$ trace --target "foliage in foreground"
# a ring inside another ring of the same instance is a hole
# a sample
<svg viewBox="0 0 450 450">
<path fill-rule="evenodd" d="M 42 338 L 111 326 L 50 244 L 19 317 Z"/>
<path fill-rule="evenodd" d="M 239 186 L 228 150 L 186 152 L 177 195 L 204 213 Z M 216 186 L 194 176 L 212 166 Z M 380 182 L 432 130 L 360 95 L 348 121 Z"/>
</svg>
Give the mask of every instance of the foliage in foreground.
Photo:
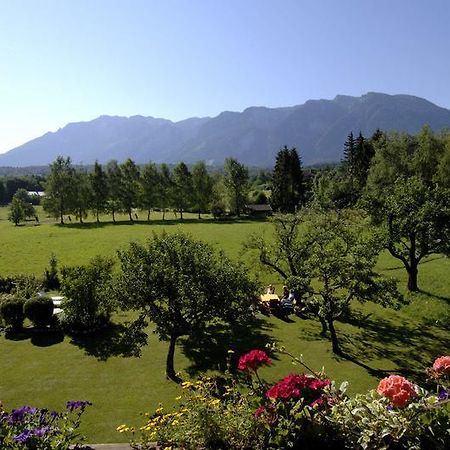
<svg viewBox="0 0 450 450">
<path fill-rule="evenodd" d="M 392 375 L 381 380 L 377 389 L 351 398 L 345 394 L 347 382 L 338 387 L 322 373 L 314 373 L 300 359 L 293 357 L 293 363 L 302 365 L 311 374 L 297 373 L 290 374 L 271 387 L 261 380 L 258 371 L 261 366 L 272 364 L 266 353 L 260 350 L 253 350 L 240 358 L 238 367 L 245 375 L 247 389 L 240 389 L 236 378 L 228 374 L 225 378 L 217 379 L 206 378 L 195 382 L 183 382 L 183 394 L 177 398 L 179 405 L 173 412 L 165 412 L 161 405 L 152 415 L 147 414 L 146 422 L 138 430 L 123 424 L 117 428 L 119 432 L 132 433 L 132 441 L 135 448 L 144 449 L 154 448 L 155 442 L 159 445 L 179 449 L 281 449 L 320 448 L 347 449 L 351 448 L 378 449 L 444 449 L 450 446 L 450 394 L 448 389 L 450 372 L 450 356 L 438 357 L 428 372 L 429 380 L 436 385 L 436 392 L 429 392 L 399 375 Z"/>
<path fill-rule="evenodd" d="M 30 449 L 43 450 L 67 450 L 70 448 L 77 448 L 85 438 L 78 433 L 82 415 L 87 407 L 92 404 L 87 401 L 81 400 L 67 402 L 65 411 L 60 412 L 26 406 L 13 410 L 9 413 L 3 409 L 1 402 L 0 405 L 0 448 L 3 450 L 26 450 Z"/>
</svg>

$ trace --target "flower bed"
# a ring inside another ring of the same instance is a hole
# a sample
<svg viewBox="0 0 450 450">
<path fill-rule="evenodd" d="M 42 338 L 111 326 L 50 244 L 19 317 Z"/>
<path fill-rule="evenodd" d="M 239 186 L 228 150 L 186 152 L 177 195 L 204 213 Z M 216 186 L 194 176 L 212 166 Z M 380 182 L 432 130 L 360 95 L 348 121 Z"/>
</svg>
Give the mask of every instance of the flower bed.
<svg viewBox="0 0 450 450">
<path fill-rule="evenodd" d="M 291 373 L 273 385 L 266 384 L 257 373 L 260 368 L 272 364 L 269 355 L 261 350 L 254 350 L 240 357 L 238 375 L 234 376 L 229 373 L 219 378 L 206 378 L 193 382 L 189 381 L 182 383 L 183 393 L 177 399 L 180 405 L 168 412 L 161 406 L 152 414 L 148 414 L 144 424 L 135 428 L 124 425 L 118 427 L 118 432 L 131 433 L 132 447 L 142 449 L 155 448 L 155 441 L 164 449 L 277 449 L 290 448 L 345 449 L 352 448 L 375 449 L 385 448 L 400 449 L 450 449 L 450 395 L 448 390 L 450 373 L 450 356 L 444 356 L 436 359 L 432 367 L 427 370 L 430 382 L 436 385 L 434 392 L 429 392 L 401 376 L 392 375 L 381 380 L 377 389 L 351 397 L 346 395 L 346 383 L 338 386 L 323 373 L 316 373 L 308 368 L 303 361 L 290 355 L 296 363 L 305 369 L 305 373 Z M 284 349 L 270 349 L 286 353 Z"/>
<path fill-rule="evenodd" d="M 4 410 L 0 402 L 0 449 L 5 450 L 67 450 L 70 448 L 79 448 L 79 446 L 84 439 L 77 431 L 80 425 L 81 417 L 85 410 L 91 403 L 83 400 L 67 402 L 65 411 L 61 412 L 27 406 L 13 410 L 9 413 Z"/>
</svg>

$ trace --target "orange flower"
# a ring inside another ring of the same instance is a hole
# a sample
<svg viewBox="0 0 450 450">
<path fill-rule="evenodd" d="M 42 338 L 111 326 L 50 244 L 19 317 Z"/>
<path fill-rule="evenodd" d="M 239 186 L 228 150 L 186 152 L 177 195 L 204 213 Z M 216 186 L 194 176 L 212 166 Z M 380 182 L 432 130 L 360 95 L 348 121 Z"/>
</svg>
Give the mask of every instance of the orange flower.
<svg viewBox="0 0 450 450">
<path fill-rule="evenodd" d="M 396 375 L 392 375 L 381 380 L 376 391 L 381 395 L 388 398 L 394 406 L 400 407 L 404 407 L 416 394 L 414 387 L 414 385 L 405 378 L 401 376 Z"/>
</svg>

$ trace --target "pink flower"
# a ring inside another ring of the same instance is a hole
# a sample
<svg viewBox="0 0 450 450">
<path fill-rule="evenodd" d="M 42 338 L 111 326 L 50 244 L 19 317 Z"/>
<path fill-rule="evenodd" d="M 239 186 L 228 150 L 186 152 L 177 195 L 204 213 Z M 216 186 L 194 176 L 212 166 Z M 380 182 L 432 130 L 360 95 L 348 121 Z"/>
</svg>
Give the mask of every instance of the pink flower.
<svg viewBox="0 0 450 450">
<path fill-rule="evenodd" d="M 271 360 L 265 352 L 261 350 L 253 350 L 248 353 L 240 357 L 238 367 L 239 370 L 247 371 L 251 370 L 256 371 L 262 366 L 271 364 Z"/>
<path fill-rule="evenodd" d="M 400 407 L 404 407 L 416 394 L 414 387 L 414 385 L 405 378 L 401 376 L 395 375 L 390 376 L 382 379 L 378 385 L 377 392 L 381 395 L 389 399 L 394 406 Z"/>
<path fill-rule="evenodd" d="M 432 368 L 436 373 L 438 375 L 450 374 L 450 356 L 442 356 L 438 358 L 437 358 L 433 364 Z"/>
</svg>

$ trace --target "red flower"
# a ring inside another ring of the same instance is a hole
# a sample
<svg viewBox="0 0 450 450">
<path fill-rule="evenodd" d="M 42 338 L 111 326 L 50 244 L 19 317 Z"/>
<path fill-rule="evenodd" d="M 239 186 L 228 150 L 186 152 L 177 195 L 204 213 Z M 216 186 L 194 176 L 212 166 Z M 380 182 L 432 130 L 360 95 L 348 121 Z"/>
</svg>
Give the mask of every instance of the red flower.
<svg viewBox="0 0 450 450">
<path fill-rule="evenodd" d="M 390 376 L 382 379 L 378 385 L 377 392 L 381 395 L 387 397 L 391 401 L 394 406 L 400 407 L 404 407 L 416 394 L 414 387 L 414 385 L 405 378 L 401 376 L 395 375 Z"/>
<path fill-rule="evenodd" d="M 437 358 L 433 364 L 433 369 L 436 373 L 438 375 L 450 374 L 450 356 L 442 356 L 438 358 Z"/>
<path fill-rule="evenodd" d="M 266 393 L 266 397 L 273 399 L 290 400 L 288 399 L 303 397 L 311 403 L 315 401 L 321 394 L 320 390 L 324 387 L 330 384 L 330 380 L 322 380 L 302 374 L 290 374 L 269 389 Z"/>
<path fill-rule="evenodd" d="M 271 365 L 271 360 L 265 352 L 261 350 L 253 350 L 248 353 L 240 357 L 238 367 L 239 370 L 247 371 L 251 370 L 255 371 L 259 369 L 262 365 Z"/>
<path fill-rule="evenodd" d="M 266 410 L 265 406 L 259 406 L 256 410 L 254 414 L 255 417 L 258 418 L 264 414 Z"/>
</svg>

